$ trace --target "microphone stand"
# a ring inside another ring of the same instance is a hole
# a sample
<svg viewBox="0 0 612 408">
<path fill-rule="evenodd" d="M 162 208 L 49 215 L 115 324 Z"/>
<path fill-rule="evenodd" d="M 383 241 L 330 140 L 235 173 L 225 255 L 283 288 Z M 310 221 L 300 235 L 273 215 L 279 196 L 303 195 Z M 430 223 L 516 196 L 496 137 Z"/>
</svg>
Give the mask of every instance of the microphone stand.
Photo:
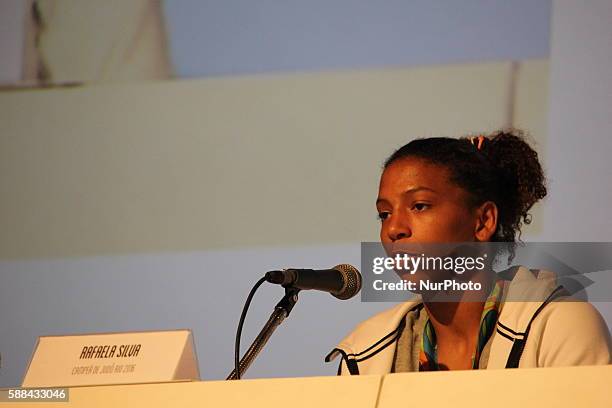
<svg viewBox="0 0 612 408">
<path fill-rule="evenodd" d="M 269 319 L 242 358 L 239 363 L 239 367 L 241 378 L 262 350 L 276 329 L 289 315 L 298 300 L 298 294 L 300 289 L 290 287 L 285 289 L 285 295 L 275 307 Z M 227 378 L 227 380 L 233 380 L 237 379 L 237 375 L 235 367 Z"/>
</svg>

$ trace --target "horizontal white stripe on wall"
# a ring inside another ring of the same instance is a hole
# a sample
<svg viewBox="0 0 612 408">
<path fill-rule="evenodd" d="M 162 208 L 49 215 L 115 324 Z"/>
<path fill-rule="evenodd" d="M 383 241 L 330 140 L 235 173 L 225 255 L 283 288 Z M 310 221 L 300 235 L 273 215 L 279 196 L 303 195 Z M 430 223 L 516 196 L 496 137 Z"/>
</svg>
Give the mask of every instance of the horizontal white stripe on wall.
<svg viewBox="0 0 612 408">
<path fill-rule="evenodd" d="M 489 131 L 511 123 L 532 132 L 538 144 L 545 142 L 548 70 L 547 60 L 521 61 L 514 79 L 511 62 L 398 69 L 130 84 L 0 93 L 0 109 L 4 118 L 0 126 L 0 218 L 0 259 L 14 259 L 246 247 L 256 245 L 293 245 L 376 240 L 379 232 L 374 205 L 382 162 L 395 149 L 416 137 Z"/>
</svg>

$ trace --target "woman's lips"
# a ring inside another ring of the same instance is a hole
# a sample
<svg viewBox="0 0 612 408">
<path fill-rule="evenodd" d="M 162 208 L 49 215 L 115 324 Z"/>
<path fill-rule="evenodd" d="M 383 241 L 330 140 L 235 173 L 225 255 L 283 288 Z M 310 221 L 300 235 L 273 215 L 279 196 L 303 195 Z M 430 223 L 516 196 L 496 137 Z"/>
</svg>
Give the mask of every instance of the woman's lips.
<svg viewBox="0 0 612 408">
<path fill-rule="evenodd" d="M 392 251 L 391 254 L 394 258 L 397 255 L 403 256 L 406 255 L 410 257 L 418 257 L 422 255 L 423 254 L 419 254 L 403 251 Z"/>
<path fill-rule="evenodd" d="M 405 246 L 401 246 L 399 247 L 392 247 L 390 251 L 388 253 L 394 256 L 397 255 L 407 255 L 412 257 L 416 257 L 424 255 L 424 251 L 418 249 L 414 247 L 408 248 Z"/>
</svg>

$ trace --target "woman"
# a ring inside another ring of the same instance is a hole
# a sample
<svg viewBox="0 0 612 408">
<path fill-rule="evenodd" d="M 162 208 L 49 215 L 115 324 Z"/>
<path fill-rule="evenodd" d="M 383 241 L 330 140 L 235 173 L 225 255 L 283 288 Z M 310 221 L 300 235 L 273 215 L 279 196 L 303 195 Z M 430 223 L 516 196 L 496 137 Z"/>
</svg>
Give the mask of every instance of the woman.
<svg viewBox="0 0 612 408">
<path fill-rule="evenodd" d="M 389 372 L 610 364 L 612 347 L 608 328 L 596 309 L 588 303 L 572 301 L 564 290 L 556 284 L 554 274 L 518 267 L 502 280 L 489 280 L 493 273 L 472 276 L 483 284 L 488 295 L 476 301 L 434 301 L 431 293 L 383 312 L 362 323 L 334 349 L 326 360 L 342 355 L 339 374 L 384 374 Z M 377 208 L 381 222 L 380 238 L 386 249 L 407 244 L 462 242 L 514 242 L 520 234 L 521 224 L 530 222 L 529 209 L 546 195 L 543 172 L 536 153 L 523 139 L 520 133 L 511 131 L 473 138 L 432 138 L 415 140 L 400 148 L 386 160 L 380 182 Z M 507 301 L 509 292 L 527 301 Z"/>
</svg>

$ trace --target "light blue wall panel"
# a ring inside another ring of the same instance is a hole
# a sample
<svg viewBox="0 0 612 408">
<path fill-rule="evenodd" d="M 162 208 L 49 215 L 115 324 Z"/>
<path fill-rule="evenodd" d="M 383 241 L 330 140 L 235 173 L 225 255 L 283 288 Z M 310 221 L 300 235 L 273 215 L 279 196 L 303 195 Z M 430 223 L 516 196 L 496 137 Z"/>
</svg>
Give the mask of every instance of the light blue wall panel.
<svg viewBox="0 0 612 408">
<path fill-rule="evenodd" d="M 348 0 L 165 0 L 164 8 L 172 58 L 177 76 L 184 77 L 254 73 L 346 69 L 400 65 L 417 65 L 456 62 L 538 58 L 548 57 L 551 4 L 549 0 Z"/>
</svg>

